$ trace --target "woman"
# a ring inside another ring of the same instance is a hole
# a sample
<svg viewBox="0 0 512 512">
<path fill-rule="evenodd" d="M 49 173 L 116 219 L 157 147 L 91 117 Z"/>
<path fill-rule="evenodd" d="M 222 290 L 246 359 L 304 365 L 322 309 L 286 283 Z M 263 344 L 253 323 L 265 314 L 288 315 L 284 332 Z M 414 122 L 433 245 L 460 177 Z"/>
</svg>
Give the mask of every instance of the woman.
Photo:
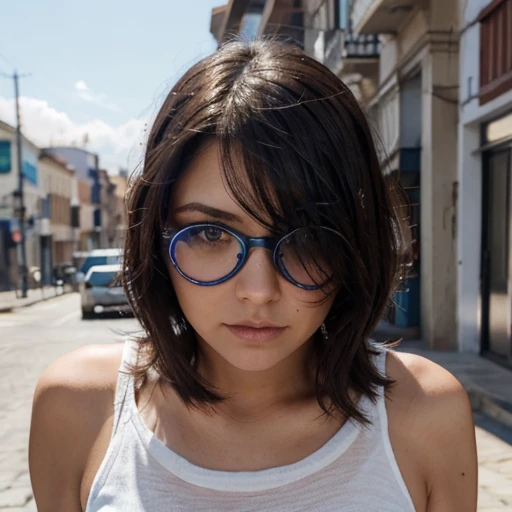
<svg viewBox="0 0 512 512">
<path fill-rule="evenodd" d="M 326 511 L 470 511 L 476 508 L 476 453 L 471 410 L 466 394 L 452 375 L 421 357 L 390 351 L 369 342 L 369 337 L 383 313 L 395 285 L 403 253 L 398 218 L 382 176 L 368 124 L 352 93 L 334 74 L 293 46 L 273 41 L 231 42 L 190 69 L 177 83 L 162 106 L 149 137 L 142 175 L 135 176 L 129 192 L 130 227 L 126 239 L 124 281 L 131 304 L 145 332 L 141 339 L 122 346 L 88 346 L 58 360 L 41 377 L 35 394 L 30 445 L 31 478 L 39 511 Z"/>
</svg>

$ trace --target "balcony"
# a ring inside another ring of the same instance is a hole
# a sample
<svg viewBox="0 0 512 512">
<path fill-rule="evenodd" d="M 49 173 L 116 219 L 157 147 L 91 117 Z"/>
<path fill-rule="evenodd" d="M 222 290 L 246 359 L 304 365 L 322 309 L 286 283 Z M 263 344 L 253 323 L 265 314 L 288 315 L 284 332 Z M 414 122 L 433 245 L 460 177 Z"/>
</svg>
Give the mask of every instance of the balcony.
<svg viewBox="0 0 512 512">
<path fill-rule="evenodd" d="M 346 34 L 345 39 L 345 52 L 344 57 L 350 59 L 378 59 L 380 54 L 380 41 L 378 36 L 374 35 L 360 35 Z"/>
<path fill-rule="evenodd" d="M 342 66 L 342 71 L 343 75 L 358 75 L 373 80 L 378 80 L 379 65 L 380 45 L 379 37 L 375 35 L 355 35 L 351 33 L 345 33 Z"/>
<path fill-rule="evenodd" d="M 512 88 L 512 0 L 494 0 L 479 15 L 480 29 L 480 84 L 479 97 L 481 105 L 486 103 L 499 96 Z"/>
<path fill-rule="evenodd" d="M 416 5 L 420 3 L 419 0 L 354 0 L 351 10 L 351 21 L 353 29 L 356 34 L 376 34 L 395 33 L 397 28 L 405 19 Z"/>
</svg>

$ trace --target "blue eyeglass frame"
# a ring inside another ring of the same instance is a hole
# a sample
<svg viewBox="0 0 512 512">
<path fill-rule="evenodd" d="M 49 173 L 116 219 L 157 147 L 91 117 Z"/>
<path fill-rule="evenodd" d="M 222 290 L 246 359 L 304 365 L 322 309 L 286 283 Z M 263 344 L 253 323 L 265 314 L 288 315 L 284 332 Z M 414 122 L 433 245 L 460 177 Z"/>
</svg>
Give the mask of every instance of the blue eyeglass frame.
<svg viewBox="0 0 512 512">
<path fill-rule="evenodd" d="M 288 238 L 298 231 L 305 228 L 298 228 L 281 237 L 250 237 L 232 228 L 219 223 L 196 223 L 181 229 L 165 228 L 161 233 L 162 240 L 167 244 L 169 244 L 168 249 L 169 256 L 174 267 L 181 276 L 192 283 L 201 286 L 212 286 L 220 284 L 228 280 L 241 270 L 248 258 L 251 249 L 261 247 L 269 250 L 273 252 L 272 260 L 275 267 L 280 274 L 288 281 L 299 288 L 310 291 L 318 290 L 321 286 L 311 285 L 305 285 L 298 282 L 293 279 L 279 259 L 278 250 L 279 246 Z M 204 228 L 213 228 L 211 227 L 222 229 L 237 239 L 240 244 L 242 251 L 238 256 L 238 262 L 235 267 L 229 274 L 218 280 L 205 282 L 196 280 L 185 274 L 180 268 L 175 257 L 175 249 L 181 234 L 191 229 Z M 317 226 L 316 228 L 328 231 L 337 235 L 342 236 L 339 232 L 324 226 Z"/>
</svg>

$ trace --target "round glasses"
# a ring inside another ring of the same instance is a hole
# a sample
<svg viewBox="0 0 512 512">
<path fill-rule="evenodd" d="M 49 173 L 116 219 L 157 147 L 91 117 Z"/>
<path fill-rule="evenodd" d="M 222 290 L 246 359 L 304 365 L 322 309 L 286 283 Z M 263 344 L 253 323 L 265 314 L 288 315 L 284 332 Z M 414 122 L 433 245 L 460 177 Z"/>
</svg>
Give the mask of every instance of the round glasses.
<svg viewBox="0 0 512 512">
<path fill-rule="evenodd" d="M 247 260 L 251 249 L 259 247 L 273 251 L 273 263 L 278 272 L 288 281 L 298 287 L 307 290 L 316 290 L 327 284 L 331 278 L 331 273 L 327 267 L 322 246 L 332 238 L 339 243 L 340 233 L 327 227 L 317 227 L 299 228 L 282 237 L 269 237 L 255 238 L 247 236 L 229 227 L 216 223 L 197 223 L 179 230 L 166 227 L 162 232 L 162 241 L 168 248 L 171 261 L 178 273 L 190 282 L 202 286 L 210 286 L 222 283 L 234 276 L 243 266 Z"/>
</svg>

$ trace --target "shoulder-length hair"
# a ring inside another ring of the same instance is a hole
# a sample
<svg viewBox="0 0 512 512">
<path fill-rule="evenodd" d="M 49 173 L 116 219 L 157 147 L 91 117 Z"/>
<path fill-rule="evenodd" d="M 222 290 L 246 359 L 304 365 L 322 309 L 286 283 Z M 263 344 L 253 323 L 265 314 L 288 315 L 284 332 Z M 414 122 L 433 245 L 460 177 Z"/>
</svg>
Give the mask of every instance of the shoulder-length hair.
<svg viewBox="0 0 512 512">
<path fill-rule="evenodd" d="M 171 385 L 185 403 L 192 406 L 214 405 L 225 398 L 197 372 L 198 348 L 193 329 L 184 317 L 168 274 L 159 236 L 165 222 L 171 189 L 199 147 L 208 139 L 215 139 L 219 144 L 225 181 L 233 197 L 245 211 L 271 231 L 284 225 L 290 229 L 306 225 L 323 225 L 342 233 L 337 243 L 327 248 L 329 267 L 333 269 L 339 283 L 332 307 L 325 321 L 330 340 L 325 341 L 318 332 L 315 339 L 317 400 L 326 414 L 336 412 L 363 422 L 367 421 L 349 392 L 375 399 L 378 386 L 389 386 L 392 382 L 380 374 L 372 363 L 372 351 L 368 339 L 385 310 L 396 283 L 402 251 L 400 225 L 379 162 L 369 126 L 360 106 L 347 86 L 327 68 L 293 45 L 273 40 L 259 40 L 250 42 L 230 42 L 189 69 L 170 91 L 157 116 L 149 136 L 142 173 L 133 176 L 128 193 L 129 227 L 126 238 L 123 280 L 132 308 L 145 331 L 139 342 L 147 355 L 133 370 L 140 383 L 150 368 L 156 369 L 160 377 Z M 249 180 L 240 178 L 240 161 Z"/>
</svg>

